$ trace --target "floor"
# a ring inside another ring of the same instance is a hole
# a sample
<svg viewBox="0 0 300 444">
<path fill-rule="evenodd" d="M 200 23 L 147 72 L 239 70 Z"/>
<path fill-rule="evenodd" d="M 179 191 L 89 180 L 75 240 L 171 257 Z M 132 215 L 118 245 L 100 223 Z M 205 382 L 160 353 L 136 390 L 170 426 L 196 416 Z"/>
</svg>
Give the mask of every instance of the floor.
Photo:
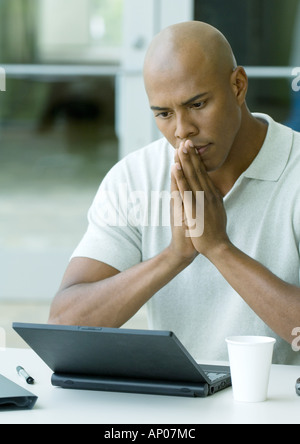
<svg viewBox="0 0 300 444">
<path fill-rule="evenodd" d="M 24 343 L 11 328 L 12 321 L 40 323 L 47 322 L 51 302 L 57 290 L 69 258 L 85 230 L 87 225 L 87 212 L 99 185 L 105 174 L 118 161 L 118 143 L 112 127 L 102 127 L 100 137 L 89 127 L 80 127 L 76 124 L 73 131 L 65 125 L 59 125 L 49 132 L 40 132 L 32 127 L 0 127 L 0 268 L 1 272 L 0 287 L 0 333 L 5 333 L 7 347 L 25 347 Z M 133 328 L 147 328 L 145 311 L 141 310 L 126 326 Z M 87 143 L 88 135 L 92 135 L 91 140 Z"/>
</svg>

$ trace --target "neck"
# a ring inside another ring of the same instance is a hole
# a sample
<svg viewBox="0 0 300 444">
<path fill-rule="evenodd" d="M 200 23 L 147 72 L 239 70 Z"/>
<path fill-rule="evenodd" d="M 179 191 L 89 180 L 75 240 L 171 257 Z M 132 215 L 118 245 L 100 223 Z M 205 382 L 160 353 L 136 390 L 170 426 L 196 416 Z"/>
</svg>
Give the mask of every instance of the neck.
<svg viewBox="0 0 300 444">
<path fill-rule="evenodd" d="M 240 176 L 251 164 L 259 152 L 264 142 L 267 131 L 267 125 L 253 116 L 245 105 L 245 107 L 243 111 L 242 124 L 229 154 L 223 165 L 217 170 L 209 173 L 212 180 L 224 197 L 229 192 L 234 185 L 236 181 Z"/>
</svg>

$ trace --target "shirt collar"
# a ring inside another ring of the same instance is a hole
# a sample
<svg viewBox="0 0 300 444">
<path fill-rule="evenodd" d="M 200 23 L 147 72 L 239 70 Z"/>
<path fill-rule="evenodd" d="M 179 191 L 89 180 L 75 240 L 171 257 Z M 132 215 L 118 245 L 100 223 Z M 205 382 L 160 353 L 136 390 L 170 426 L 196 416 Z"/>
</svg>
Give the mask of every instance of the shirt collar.
<svg viewBox="0 0 300 444">
<path fill-rule="evenodd" d="M 264 142 L 258 154 L 254 160 L 243 174 L 244 177 L 260 180 L 273 181 L 277 181 L 283 172 L 287 164 L 291 151 L 293 139 L 293 132 L 291 129 L 276 122 L 269 115 L 258 113 L 253 113 L 254 117 L 266 121 L 268 124 L 268 131 Z"/>
</svg>

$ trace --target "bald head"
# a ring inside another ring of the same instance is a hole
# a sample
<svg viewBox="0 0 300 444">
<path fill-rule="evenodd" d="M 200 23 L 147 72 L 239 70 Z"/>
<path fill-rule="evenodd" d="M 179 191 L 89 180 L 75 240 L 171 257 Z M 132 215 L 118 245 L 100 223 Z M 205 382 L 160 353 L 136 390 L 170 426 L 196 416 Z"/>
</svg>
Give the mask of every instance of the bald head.
<svg viewBox="0 0 300 444">
<path fill-rule="evenodd" d="M 194 21 L 173 25 L 160 32 L 153 40 L 146 55 L 144 67 L 144 79 L 150 107 L 154 114 L 156 123 L 160 131 L 174 148 L 179 148 L 182 141 L 190 140 L 196 148 L 200 149 L 203 162 L 208 172 L 214 172 L 224 165 L 235 143 L 244 131 L 245 142 L 249 137 L 244 128 L 252 127 L 249 123 L 253 118 L 247 107 L 246 100 L 248 80 L 245 70 L 241 67 L 237 67 L 231 47 L 225 37 L 215 28 L 205 23 Z"/>
<path fill-rule="evenodd" d="M 220 75 L 229 75 L 236 67 L 236 61 L 231 48 L 228 42 L 222 33 L 215 28 L 205 23 L 197 21 L 191 21 L 173 25 L 160 32 L 153 40 L 146 55 L 144 67 L 144 72 L 146 88 L 148 81 L 151 81 L 152 76 L 169 72 L 175 69 L 179 64 L 189 66 L 190 71 L 196 67 L 210 73 L 217 73 Z"/>
</svg>

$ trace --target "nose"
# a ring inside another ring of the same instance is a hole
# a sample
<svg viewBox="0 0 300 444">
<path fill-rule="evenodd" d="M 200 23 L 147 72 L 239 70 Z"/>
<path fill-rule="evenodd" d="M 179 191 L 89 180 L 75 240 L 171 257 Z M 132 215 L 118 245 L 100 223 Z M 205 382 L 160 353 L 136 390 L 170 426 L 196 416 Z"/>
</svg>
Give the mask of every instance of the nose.
<svg viewBox="0 0 300 444">
<path fill-rule="evenodd" d="M 178 116 L 177 114 L 176 124 L 175 135 L 176 139 L 184 140 L 190 138 L 190 137 L 195 135 L 199 132 L 197 127 L 186 114 L 179 114 Z"/>
</svg>

